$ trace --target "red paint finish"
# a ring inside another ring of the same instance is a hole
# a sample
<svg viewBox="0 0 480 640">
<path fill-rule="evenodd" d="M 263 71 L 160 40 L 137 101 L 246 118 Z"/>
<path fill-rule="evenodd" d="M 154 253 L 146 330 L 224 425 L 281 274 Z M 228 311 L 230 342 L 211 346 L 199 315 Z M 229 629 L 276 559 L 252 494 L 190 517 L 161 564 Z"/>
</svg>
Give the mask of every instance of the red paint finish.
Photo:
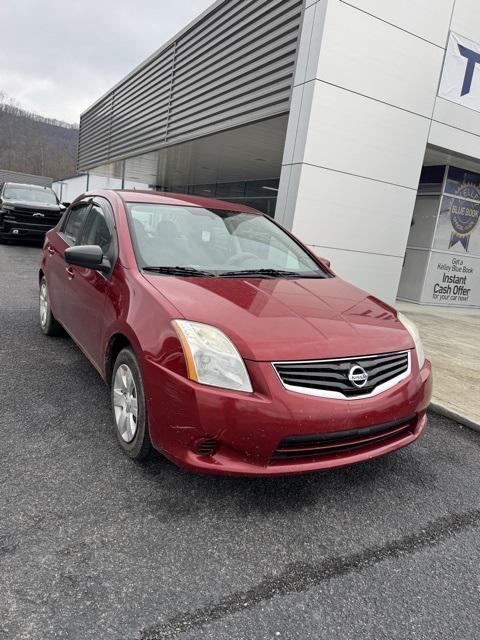
<svg viewBox="0 0 480 640">
<path fill-rule="evenodd" d="M 394 309 L 337 277 L 325 279 L 198 278 L 155 275 L 138 270 L 123 202 L 181 204 L 233 211 L 253 212 L 249 207 L 190 196 L 147 192 L 103 191 L 88 195 L 106 198 L 112 206 L 118 237 L 118 258 L 110 279 L 95 271 L 67 265 L 63 257 L 68 244 L 59 232 L 61 223 L 47 234 L 41 268 L 48 282 L 53 313 L 107 381 L 111 368 L 109 346 L 118 334 L 128 339 L 138 359 L 144 380 L 152 445 L 174 462 L 188 469 L 210 473 L 259 476 L 302 473 L 353 464 L 390 453 L 413 442 L 424 429 L 432 390 L 431 367 L 429 361 L 419 370 L 412 339 L 398 319 Z M 351 400 L 323 398 L 285 390 L 272 365 L 273 361 L 308 360 L 372 355 L 411 349 L 411 374 L 396 386 L 373 397 Z M 188 380 L 183 350 L 171 323 L 174 318 L 198 321 L 218 327 L 233 341 L 244 359 L 255 392 L 250 394 L 209 387 Z M 300 435 L 333 434 L 410 420 L 388 438 L 379 441 L 358 437 L 358 445 L 351 450 L 291 460 L 275 460 L 274 455 L 282 439 Z M 205 439 L 218 441 L 212 456 L 198 455 L 198 444 Z"/>
</svg>

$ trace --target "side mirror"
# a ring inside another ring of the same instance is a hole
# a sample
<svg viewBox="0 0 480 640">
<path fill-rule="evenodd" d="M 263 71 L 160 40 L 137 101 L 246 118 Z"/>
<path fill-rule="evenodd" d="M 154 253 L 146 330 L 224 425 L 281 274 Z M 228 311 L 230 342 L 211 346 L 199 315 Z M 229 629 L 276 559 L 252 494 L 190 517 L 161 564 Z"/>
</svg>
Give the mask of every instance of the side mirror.
<svg viewBox="0 0 480 640">
<path fill-rule="evenodd" d="M 331 268 L 331 264 L 330 260 L 327 259 L 322 257 L 318 257 L 319 260 L 321 264 L 330 270 Z"/>
<path fill-rule="evenodd" d="M 99 245 L 80 245 L 72 247 L 66 249 L 64 256 L 67 263 L 85 268 L 99 271 L 103 273 L 108 273 L 111 269 L 110 261 L 104 257 L 102 250 Z"/>
</svg>

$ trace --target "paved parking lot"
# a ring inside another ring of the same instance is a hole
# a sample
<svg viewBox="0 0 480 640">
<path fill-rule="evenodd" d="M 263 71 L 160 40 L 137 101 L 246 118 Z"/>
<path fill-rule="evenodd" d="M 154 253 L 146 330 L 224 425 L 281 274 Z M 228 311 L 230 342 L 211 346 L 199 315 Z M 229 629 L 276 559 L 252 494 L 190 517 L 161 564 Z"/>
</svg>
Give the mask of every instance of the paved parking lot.
<svg viewBox="0 0 480 640">
<path fill-rule="evenodd" d="M 480 435 L 432 414 L 429 429 L 418 443 L 388 458 L 345 470 L 299 478 L 250 480 L 196 476 L 180 470 L 158 456 L 143 467 L 127 459 L 117 447 L 110 418 L 107 390 L 95 371 L 68 338 L 48 339 L 37 328 L 36 273 L 40 249 L 0 245 L 0 384 L 2 392 L 0 430 L 0 639 L 154 640 L 159 638 L 233 640 L 305 640 L 478 638 L 480 594 Z"/>
</svg>

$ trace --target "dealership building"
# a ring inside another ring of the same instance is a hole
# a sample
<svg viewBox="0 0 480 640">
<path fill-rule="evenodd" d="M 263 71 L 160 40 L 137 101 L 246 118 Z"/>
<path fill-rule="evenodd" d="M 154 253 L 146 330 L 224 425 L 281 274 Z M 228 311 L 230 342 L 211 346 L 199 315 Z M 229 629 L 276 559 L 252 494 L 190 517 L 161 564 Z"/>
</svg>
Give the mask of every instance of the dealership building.
<svg viewBox="0 0 480 640">
<path fill-rule="evenodd" d="M 330 259 L 335 272 L 390 303 L 398 298 L 428 304 L 480 307 L 480 4 L 474 0 L 219 0 L 97 101 L 81 116 L 78 170 L 120 184 L 142 184 L 154 189 L 203 195 L 246 203 L 272 216 L 296 234 L 318 254 Z"/>
</svg>

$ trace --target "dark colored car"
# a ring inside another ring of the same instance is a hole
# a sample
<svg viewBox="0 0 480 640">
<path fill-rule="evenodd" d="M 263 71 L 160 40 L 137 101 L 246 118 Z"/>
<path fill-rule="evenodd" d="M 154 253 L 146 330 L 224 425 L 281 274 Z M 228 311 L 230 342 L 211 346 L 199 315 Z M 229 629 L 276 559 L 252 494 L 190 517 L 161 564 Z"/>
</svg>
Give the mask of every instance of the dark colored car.
<svg viewBox="0 0 480 640">
<path fill-rule="evenodd" d="M 48 230 L 54 227 L 59 221 L 66 207 L 60 203 L 55 193 L 51 188 L 27 184 L 5 182 L 0 191 L 0 240 L 31 239 L 42 240 Z"/>
<path fill-rule="evenodd" d="M 273 475 L 300 473 L 352 464 L 387 454 L 413 442 L 425 428 L 432 387 L 431 368 L 414 325 L 389 306 L 337 277 L 329 265 L 269 218 L 242 205 L 189 196 L 129 191 L 103 191 L 81 197 L 71 206 L 58 226 L 46 235 L 39 276 L 41 329 L 50 336 L 65 328 L 111 387 L 111 399 L 118 440 L 124 451 L 134 459 L 144 459 L 153 447 L 178 464 L 192 470 L 222 474 Z"/>
</svg>

